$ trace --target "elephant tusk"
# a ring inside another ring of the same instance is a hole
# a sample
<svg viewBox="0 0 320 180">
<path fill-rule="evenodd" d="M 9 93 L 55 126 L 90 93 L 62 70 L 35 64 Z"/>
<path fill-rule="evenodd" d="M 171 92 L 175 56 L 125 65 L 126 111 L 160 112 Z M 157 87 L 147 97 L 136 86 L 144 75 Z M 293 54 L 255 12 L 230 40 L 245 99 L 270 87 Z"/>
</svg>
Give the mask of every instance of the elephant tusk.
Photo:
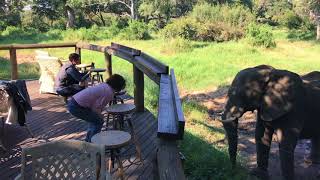
<svg viewBox="0 0 320 180">
<path fill-rule="evenodd" d="M 218 120 L 223 123 L 228 123 L 233 121 L 237 119 L 236 117 L 233 117 L 225 120 L 223 120 L 219 118 Z"/>
</svg>

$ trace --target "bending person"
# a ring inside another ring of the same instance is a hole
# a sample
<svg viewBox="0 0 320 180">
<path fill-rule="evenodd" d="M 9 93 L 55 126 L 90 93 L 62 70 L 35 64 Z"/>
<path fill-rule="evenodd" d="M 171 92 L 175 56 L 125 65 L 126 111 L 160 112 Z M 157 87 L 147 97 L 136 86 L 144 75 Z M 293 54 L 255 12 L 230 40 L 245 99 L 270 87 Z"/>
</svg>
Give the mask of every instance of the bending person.
<svg viewBox="0 0 320 180">
<path fill-rule="evenodd" d="M 89 76 L 91 72 L 90 70 L 86 73 L 81 73 L 77 70 L 75 66 L 79 64 L 80 64 L 80 58 L 79 54 L 75 53 L 71 53 L 69 56 L 69 60 L 70 62 L 64 64 L 61 68 L 56 78 L 55 87 L 57 94 L 58 94 L 65 97 L 71 96 L 84 89 L 86 87 L 79 85 L 79 82 L 84 82 Z"/>
<path fill-rule="evenodd" d="M 70 113 L 74 116 L 88 122 L 88 126 L 87 133 L 85 141 L 91 142 L 91 137 L 96 134 L 100 132 L 104 122 L 103 118 L 102 111 L 110 101 L 112 101 L 114 97 L 114 93 L 120 91 L 124 89 L 126 84 L 125 80 L 121 75 L 115 74 L 106 79 L 106 83 L 101 83 L 95 86 L 91 86 L 76 94 L 68 101 L 67 106 Z"/>
</svg>

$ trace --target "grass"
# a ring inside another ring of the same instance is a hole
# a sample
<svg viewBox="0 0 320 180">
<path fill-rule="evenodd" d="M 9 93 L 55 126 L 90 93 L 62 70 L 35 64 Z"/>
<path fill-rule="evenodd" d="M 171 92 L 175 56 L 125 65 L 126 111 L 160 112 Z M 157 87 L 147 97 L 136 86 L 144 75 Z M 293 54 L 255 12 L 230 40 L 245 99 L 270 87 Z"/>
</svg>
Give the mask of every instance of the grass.
<svg viewBox="0 0 320 180">
<path fill-rule="evenodd" d="M 287 69 L 301 74 L 320 69 L 320 43 L 313 41 L 293 41 L 287 38 L 288 33 L 284 30 L 274 30 L 277 44 L 277 48 L 269 49 L 259 48 L 251 46 L 244 40 L 221 43 L 189 42 L 193 45 L 188 51 L 178 51 L 175 47 L 171 47 L 167 42 L 158 38 L 144 41 L 135 41 L 113 40 L 115 42 L 140 49 L 174 68 L 178 83 L 180 94 L 191 93 L 195 91 L 213 91 L 222 86 L 230 84 L 233 78 L 238 71 L 244 68 L 261 64 L 268 64 L 281 69 Z M 210 122 L 210 118 L 207 113 L 207 109 L 199 105 L 198 102 L 182 102 L 187 123 L 186 128 L 185 138 L 180 144 L 181 150 L 186 157 L 184 164 L 185 172 L 189 179 L 246 179 L 246 171 L 241 166 L 235 171 L 231 171 L 226 151 L 226 147 L 219 147 L 214 142 L 224 137 L 224 131 L 213 126 Z M 118 73 L 124 75 L 128 82 L 127 91 L 133 95 L 133 76 L 131 64 L 116 57 L 113 57 L 113 73 Z M 158 86 L 145 76 L 145 87 L 146 107 L 154 113 L 157 111 L 157 106 Z M 89 63 L 94 61 L 97 67 L 105 67 L 103 54 L 84 50 L 82 52 L 82 61 Z M 34 77 L 38 77 L 37 66 L 29 67 L 19 65 L 19 70 L 21 78 Z M 49 49 L 50 54 L 59 57 L 66 57 L 69 53 L 74 51 L 73 47 L 63 49 Z M 0 78 L 9 77 L 9 63 L 0 59 Z M 91 42 L 89 43 L 104 45 L 110 45 L 111 40 Z M 26 54 L 33 53 L 33 50 L 20 50 L 18 53 Z M 61 42 L 63 41 L 42 41 L 42 43 L 55 42 Z M 8 52 L 0 51 L 0 56 Z M 243 164 L 242 159 L 239 164 Z"/>
</svg>

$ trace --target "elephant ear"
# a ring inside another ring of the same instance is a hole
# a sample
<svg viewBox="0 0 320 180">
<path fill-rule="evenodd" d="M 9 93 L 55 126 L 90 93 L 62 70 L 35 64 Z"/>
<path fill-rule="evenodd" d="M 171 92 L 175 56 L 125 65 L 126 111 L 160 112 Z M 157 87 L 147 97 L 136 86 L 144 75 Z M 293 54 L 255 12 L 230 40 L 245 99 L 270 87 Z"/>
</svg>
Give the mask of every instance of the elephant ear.
<svg viewBox="0 0 320 180">
<path fill-rule="evenodd" d="M 294 106 L 297 102 L 298 98 L 301 97 L 301 93 L 303 92 L 302 81 L 298 75 L 294 73 L 288 71 L 282 70 L 273 70 L 270 74 L 270 78 L 266 86 L 265 93 L 262 98 L 262 100 L 260 112 L 260 116 L 262 120 L 267 121 L 272 121 L 277 119 L 289 112 Z"/>
</svg>

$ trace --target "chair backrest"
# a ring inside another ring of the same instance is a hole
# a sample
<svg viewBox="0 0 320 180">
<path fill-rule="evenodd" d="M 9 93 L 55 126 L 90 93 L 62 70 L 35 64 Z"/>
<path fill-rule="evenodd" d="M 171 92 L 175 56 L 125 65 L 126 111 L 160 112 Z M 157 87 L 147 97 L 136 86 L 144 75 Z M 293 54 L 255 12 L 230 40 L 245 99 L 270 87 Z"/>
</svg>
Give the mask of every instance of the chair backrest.
<svg viewBox="0 0 320 180">
<path fill-rule="evenodd" d="M 97 145 L 81 141 L 71 140 L 62 140 L 60 141 L 56 141 L 43 144 L 30 148 L 26 148 L 22 150 L 22 156 L 21 179 L 87 179 L 98 180 L 106 179 L 105 155 L 105 151 L 104 147 Z M 31 171 L 26 167 L 27 163 L 29 164 L 31 158 Z"/>
</svg>

